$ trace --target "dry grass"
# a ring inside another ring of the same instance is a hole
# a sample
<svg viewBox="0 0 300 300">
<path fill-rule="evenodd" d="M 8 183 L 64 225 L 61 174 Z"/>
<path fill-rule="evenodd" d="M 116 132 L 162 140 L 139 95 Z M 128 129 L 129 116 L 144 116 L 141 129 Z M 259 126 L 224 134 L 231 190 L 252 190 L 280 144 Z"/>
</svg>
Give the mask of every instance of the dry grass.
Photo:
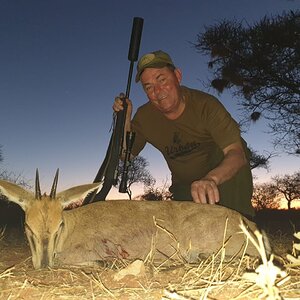
<svg viewBox="0 0 300 300">
<path fill-rule="evenodd" d="M 0 242 L 4 236 L 5 228 L 5 227 L 1 228 L 0 229 Z"/>
<path fill-rule="evenodd" d="M 230 258 L 226 257 L 226 243 L 216 254 L 202 260 L 197 264 L 189 264 L 181 260 L 175 248 L 172 260 L 167 257 L 165 263 L 155 266 L 152 258 L 155 251 L 155 237 L 153 241 L 153 246 L 145 263 L 145 271 L 138 276 L 129 275 L 119 280 L 115 280 L 115 275 L 129 265 L 128 261 L 115 261 L 110 266 L 86 267 L 78 268 L 34 270 L 29 255 L 28 246 L 24 243 L 8 243 L 4 238 L 0 243 L 0 299 L 145 299 L 177 299 L 182 300 L 205 299 L 273 299 L 300 299 L 300 267 L 289 264 L 284 258 L 280 259 L 281 266 L 276 266 L 273 262 L 273 256 L 266 256 L 260 235 L 255 235 L 248 236 L 250 242 L 255 242 L 259 248 L 261 255 L 261 260 L 250 258 L 243 254 L 241 258 L 234 256 Z M 261 261 L 263 265 L 276 267 L 277 272 L 274 281 L 268 281 L 269 287 L 277 292 L 273 296 L 264 289 L 265 281 L 261 284 L 256 280 L 259 275 L 258 269 Z M 11 260 L 8 254 L 12 254 L 17 262 L 11 266 L 4 263 Z M 253 273 L 253 278 L 243 275 Z"/>
</svg>

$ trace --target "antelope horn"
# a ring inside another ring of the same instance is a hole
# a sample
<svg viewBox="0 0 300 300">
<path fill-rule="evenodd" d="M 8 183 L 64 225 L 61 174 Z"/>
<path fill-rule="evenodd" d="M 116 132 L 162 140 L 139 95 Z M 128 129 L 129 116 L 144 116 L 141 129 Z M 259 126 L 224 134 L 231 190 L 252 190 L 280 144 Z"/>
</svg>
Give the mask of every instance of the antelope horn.
<svg viewBox="0 0 300 300">
<path fill-rule="evenodd" d="M 51 190 L 50 197 L 51 199 L 55 199 L 56 195 L 56 191 L 58 180 L 59 169 L 57 169 L 54 180 Z"/>
<path fill-rule="evenodd" d="M 39 175 L 38 169 L 36 169 L 35 187 L 35 199 L 40 200 L 41 198 L 41 192 L 40 188 Z"/>
</svg>

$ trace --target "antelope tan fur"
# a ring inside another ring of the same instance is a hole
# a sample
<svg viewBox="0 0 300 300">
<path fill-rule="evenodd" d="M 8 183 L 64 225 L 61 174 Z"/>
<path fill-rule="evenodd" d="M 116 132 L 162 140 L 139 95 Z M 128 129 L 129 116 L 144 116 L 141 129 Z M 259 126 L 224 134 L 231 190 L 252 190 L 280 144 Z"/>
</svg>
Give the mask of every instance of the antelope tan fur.
<svg viewBox="0 0 300 300">
<path fill-rule="evenodd" d="M 226 254 L 231 255 L 241 253 L 246 240 L 239 226 L 242 219 L 252 231 L 257 229 L 255 224 L 242 216 L 236 211 L 218 205 L 198 204 L 188 201 L 124 201 L 120 200 L 96 202 L 85 206 L 68 210 L 63 209 L 73 204 L 100 187 L 98 183 L 77 186 L 56 194 L 58 171 L 49 196 L 41 194 L 39 180 L 37 171 L 35 194 L 27 191 L 15 184 L 0 180 L 0 192 L 10 200 L 18 204 L 25 212 L 25 231 L 31 250 L 34 269 L 67 265 L 90 265 L 100 261 L 118 258 L 131 260 L 136 259 L 145 259 L 152 249 L 153 261 L 159 261 L 180 256 L 188 262 L 195 262 L 199 255 L 209 255 L 218 251 L 227 239 L 228 243 L 225 248 Z M 257 252 L 249 242 L 246 253 L 256 256 Z"/>
</svg>

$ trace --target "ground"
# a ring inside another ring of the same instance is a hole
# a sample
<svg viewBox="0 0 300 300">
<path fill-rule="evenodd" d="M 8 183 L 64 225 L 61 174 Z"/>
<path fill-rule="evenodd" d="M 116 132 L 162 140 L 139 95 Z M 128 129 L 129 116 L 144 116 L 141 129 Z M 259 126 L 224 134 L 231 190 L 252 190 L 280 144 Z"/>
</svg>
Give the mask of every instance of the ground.
<svg viewBox="0 0 300 300">
<path fill-rule="evenodd" d="M 247 271 L 253 271 L 259 264 L 259 260 L 246 257 L 223 260 L 221 254 L 207 258 L 194 265 L 186 264 L 177 261 L 167 268 L 165 265 L 154 267 L 149 262 L 141 265 L 146 268 L 136 275 L 127 275 L 119 280 L 115 277 L 131 263 L 124 261 L 117 261 L 112 265 L 92 267 L 79 267 L 53 269 L 33 270 L 29 247 L 21 227 L 8 226 L 3 233 L 0 242 L 0 299 L 144 299 L 216 299 L 256 299 L 264 292 L 259 286 L 241 276 Z M 300 299 L 300 267 L 289 265 L 285 254 L 292 251 L 293 243 L 292 232 L 280 231 L 281 225 L 276 228 L 272 225 L 273 231 L 268 233 L 271 243 L 277 254 L 276 262 L 280 269 L 286 271 L 288 275 L 276 280 L 283 283 L 275 290 L 286 299 Z"/>
</svg>

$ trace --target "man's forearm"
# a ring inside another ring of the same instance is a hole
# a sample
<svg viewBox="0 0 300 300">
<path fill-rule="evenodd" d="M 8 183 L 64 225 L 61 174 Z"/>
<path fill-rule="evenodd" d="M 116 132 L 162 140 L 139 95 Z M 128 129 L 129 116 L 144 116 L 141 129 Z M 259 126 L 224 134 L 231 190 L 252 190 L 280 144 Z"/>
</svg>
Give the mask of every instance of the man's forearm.
<svg viewBox="0 0 300 300">
<path fill-rule="evenodd" d="M 196 203 L 205 203 L 214 204 L 220 202 L 220 196 L 218 186 L 219 185 L 232 178 L 247 162 L 242 146 L 238 143 L 236 144 L 232 144 L 223 150 L 224 154 L 224 158 L 222 162 L 215 168 L 209 172 L 206 176 L 200 179 L 193 182 L 191 186 L 191 192 L 193 199 Z"/>
<path fill-rule="evenodd" d="M 214 169 L 209 172 L 204 178 L 205 179 L 210 179 L 214 181 L 217 185 L 219 185 L 225 182 L 233 177 L 243 166 L 247 164 L 247 160 L 245 156 L 245 154 L 242 148 L 240 147 L 232 147 L 228 146 L 231 148 L 225 149 L 224 149 L 226 153 L 224 154 L 224 158 L 222 162 Z"/>
<path fill-rule="evenodd" d="M 128 110 L 127 113 L 126 118 L 124 126 L 123 141 L 122 149 L 121 158 L 123 161 L 125 158 L 125 152 L 127 148 L 126 140 L 126 136 L 127 132 L 130 132 L 131 130 L 131 113 L 128 113 Z"/>
</svg>

